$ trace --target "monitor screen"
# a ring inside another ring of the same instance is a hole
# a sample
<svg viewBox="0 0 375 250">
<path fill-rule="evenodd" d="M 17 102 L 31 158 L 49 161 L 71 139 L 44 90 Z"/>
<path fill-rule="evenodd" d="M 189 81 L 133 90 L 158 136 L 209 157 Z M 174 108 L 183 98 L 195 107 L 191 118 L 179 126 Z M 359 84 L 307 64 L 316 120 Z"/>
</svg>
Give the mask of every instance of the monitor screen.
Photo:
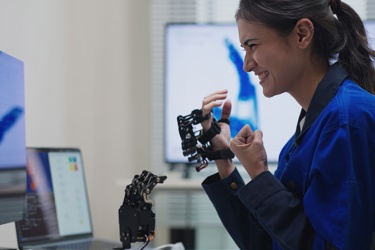
<svg viewBox="0 0 375 250">
<path fill-rule="evenodd" d="M 24 216 L 25 204 L 26 176 L 26 160 L 25 127 L 24 82 L 24 71 L 23 62 L 5 53 L 0 51 L 0 224 L 21 220 Z"/>
<path fill-rule="evenodd" d="M 170 163 L 181 163 L 188 162 L 187 157 L 182 156 L 181 139 L 178 131 L 177 116 L 190 114 L 192 110 L 201 108 L 203 98 L 214 91 L 228 89 L 228 98 L 232 100 L 231 132 L 233 138 L 245 123 L 250 124 L 253 130 L 258 129 L 262 130 L 265 148 L 270 162 L 277 162 L 280 150 L 286 142 L 294 133 L 301 107 L 289 94 L 284 94 L 270 98 L 264 97 L 258 77 L 251 73 L 246 73 L 243 69 L 243 60 L 245 53 L 240 45 L 238 34 L 237 25 L 233 24 L 168 24 L 165 29 L 165 96 L 164 100 L 165 120 L 164 132 L 165 142 L 165 162 Z M 212 110 L 216 119 L 220 119 L 221 108 Z M 196 129 L 200 129 L 199 124 Z"/>
</svg>

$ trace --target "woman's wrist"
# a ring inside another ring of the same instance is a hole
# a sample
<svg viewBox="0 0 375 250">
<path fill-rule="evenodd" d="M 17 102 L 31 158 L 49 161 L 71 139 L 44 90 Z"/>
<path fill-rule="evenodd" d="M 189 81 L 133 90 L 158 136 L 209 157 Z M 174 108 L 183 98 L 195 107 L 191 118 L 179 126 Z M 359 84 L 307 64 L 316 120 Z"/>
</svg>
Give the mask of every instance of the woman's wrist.
<svg viewBox="0 0 375 250">
<path fill-rule="evenodd" d="M 216 165 L 221 179 L 225 179 L 226 178 L 234 171 L 235 167 L 235 166 L 232 159 L 223 159 L 221 160 L 215 160 L 215 163 Z"/>
</svg>

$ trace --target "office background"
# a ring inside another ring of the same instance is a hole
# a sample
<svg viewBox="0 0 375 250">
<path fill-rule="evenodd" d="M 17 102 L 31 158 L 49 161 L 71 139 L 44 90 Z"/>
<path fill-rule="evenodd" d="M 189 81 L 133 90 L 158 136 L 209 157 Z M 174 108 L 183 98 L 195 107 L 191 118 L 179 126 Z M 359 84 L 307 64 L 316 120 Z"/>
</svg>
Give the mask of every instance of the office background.
<svg viewBox="0 0 375 250">
<path fill-rule="evenodd" d="M 118 222 L 117 211 L 122 202 L 124 188 L 117 184 L 124 180 L 130 179 L 145 168 L 161 175 L 170 168 L 163 161 L 163 34 L 164 24 L 170 22 L 232 22 L 238 0 L 105 0 L 0 0 L 0 50 L 20 59 L 25 65 L 26 111 L 26 141 L 28 146 L 57 146 L 80 147 L 83 152 L 92 217 L 96 236 L 109 239 L 118 240 Z M 346 2 L 353 6 L 363 19 L 370 19 L 374 17 L 375 0 L 351 0 Z M 14 224 L 0 225 L 0 246 L 16 246 Z"/>
</svg>

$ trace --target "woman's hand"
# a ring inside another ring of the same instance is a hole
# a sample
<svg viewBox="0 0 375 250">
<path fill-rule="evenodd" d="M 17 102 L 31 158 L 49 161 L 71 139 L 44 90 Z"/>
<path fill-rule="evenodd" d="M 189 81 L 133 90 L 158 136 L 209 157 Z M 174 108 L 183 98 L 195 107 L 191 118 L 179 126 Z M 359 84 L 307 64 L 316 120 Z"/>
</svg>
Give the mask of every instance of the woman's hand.
<svg viewBox="0 0 375 250">
<path fill-rule="evenodd" d="M 226 119 L 229 121 L 231 110 L 232 105 L 230 100 L 226 100 L 228 91 L 226 90 L 222 90 L 213 93 L 205 97 L 202 104 L 202 115 L 204 116 L 210 113 L 214 107 L 218 107 L 223 105 L 222 110 L 222 114 L 220 119 Z M 229 124 L 222 122 L 218 122 L 221 128 L 221 132 L 212 138 L 210 141 L 211 146 L 213 151 L 228 149 L 231 137 L 230 132 L 230 128 Z M 216 165 L 221 179 L 228 177 L 232 173 L 235 168 L 232 159 L 226 159 L 224 160 L 215 160 Z M 207 131 L 211 126 L 213 115 L 209 119 L 205 121 L 201 124 L 204 131 Z"/>
<path fill-rule="evenodd" d="M 214 107 L 218 107 L 222 105 L 227 96 L 228 90 L 222 90 L 213 93 L 205 97 L 202 104 L 202 115 L 204 116 L 210 113 Z M 221 150 L 229 148 L 229 143 L 231 138 L 229 125 L 223 122 L 219 122 L 221 129 L 221 133 L 215 136 L 210 142 L 211 146 L 212 146 L 212 150 L 216 151 L 217 150 Z M 231 110 L 231 104 L 230 100 L 226 100 L 222 108 L 222 115 L 220 119 L 226 119 L 229 121 Z M 206 131 L 210 128 L 213 118 L 212 113 L 210 118 L 201 124 L 204 131 Z"/>
<path fill-rule="evenodd" d="M 252 179 L 256 177 L 259 174 L 265 171 L 268 171 L 267 160 L 267 155 L 264 147 L 262 137 L 264 136 L 260 130 L 253 131 L 248 124 L 244 126 L 232 140 L 230 143 L 230 148 L 244 167 L 251 178 Z"/>
</svg>

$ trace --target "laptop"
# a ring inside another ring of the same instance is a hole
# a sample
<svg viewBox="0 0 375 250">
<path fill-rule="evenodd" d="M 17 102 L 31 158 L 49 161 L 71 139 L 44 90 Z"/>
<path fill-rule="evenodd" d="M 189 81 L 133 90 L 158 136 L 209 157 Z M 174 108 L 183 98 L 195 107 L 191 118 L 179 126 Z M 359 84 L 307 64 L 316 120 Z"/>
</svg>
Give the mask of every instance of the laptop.
<svg viewBox="0 0 375 250">
<path fill-rule="evenodd" d="M 18 245 L 19 249 L 112 249 L 116 247 L 121 247 L 121 241 L 113 242 L 94 238 L 85 179 L 83 165 L 82 155 L 80 149 L 76 148 L 37 148 L 27 147 L 27 192 L 26 196 L 27 204 L 25 220 L 15 222 L 16 228 Z"/>
</svg>

